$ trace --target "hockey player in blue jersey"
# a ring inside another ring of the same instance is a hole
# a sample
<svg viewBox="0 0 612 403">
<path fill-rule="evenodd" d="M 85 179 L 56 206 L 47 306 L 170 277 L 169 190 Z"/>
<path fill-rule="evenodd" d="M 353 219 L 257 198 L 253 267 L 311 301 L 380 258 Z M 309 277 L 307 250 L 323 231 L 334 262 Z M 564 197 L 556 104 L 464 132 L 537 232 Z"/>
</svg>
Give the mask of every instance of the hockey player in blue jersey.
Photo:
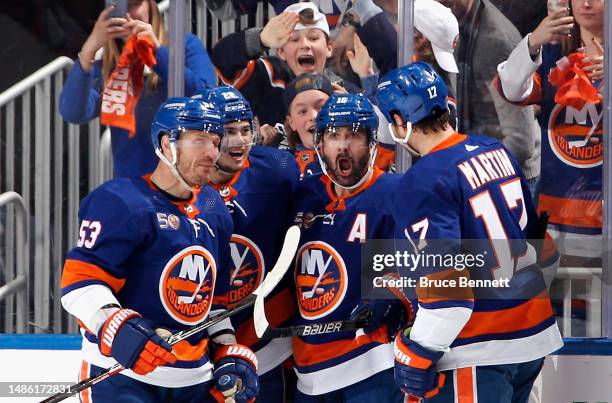
<svg viewBox="0 0 612 403">
<path fill-rule="evenodd" d="M 171 98 L 161 106 L 155 117 L 151 132 L 153 144 L 160 161 L 152 174 L 143 177 L 115 179 L 100 186 L 83 200 L 79 213 L 81 223 L 77 245 L 67 255 L 62 278 L 62 303 L 65 309 L 78 319 L 83 337 L 81 379 L 95 375 L 119 362 L 126 370 L 81 392 L 81 401 L 126 402 L 200 402 L 225 400 L 220 390 L 237 392 L 233 396 L 236 402 L 245 402 L 257 396 L 256 356 L 248 347 L 236 344 L 231 323 L 227 320 L 210 327 L 206 333 L 198 334 L 171 346 L 162 337 L 201 323 L 211 315 L 228 307 L 216 297 L 226 292 L 229 276 L 229 242 L 232 231 L 232 220 L 217 192 L 206 185 L 213 171 L 223 134 L 223 123 L 220 112 L 213 104 L 187 98 Z M 239 379 L 243 387 L 232 388 Z"/>
<path fill-rule="evenodd" d="M 299 187 L 292 210 L 293 221 L 303 227 L 295 265 L 295 290 L 299 311 L 295 320 L 298 325 L 308 325 L 338 320 L 347 320 L 356 306 L 361 303 L 361 244 L 372 239 L 392 238 L 392 218 L 387 209 L 386 199 L 393 191 L 400 177 L 393 174 L 386 174 L 374 166 L 377 139 L 378 119 L 371 103 L 362 95 L 344 94 L 331 96 L 318 114 L 316 122 L 315 146 L 323 172 L 304 178 Z M 393 380 L 393 354 L 390 334 L 395 330 L 382 323 L 366 334 L 362 331 L 352 331 L 295 337 L 293 343 L 295 370 L 298 378 L 296 402 L 372 402 L 383 398 L 387 402 L 401 402 L 403 397 Z"/>
<path fill-rule="evenodd" d="M 489 137 L 453 132 L 447 111 L 447 91 L 443 80 L 427 63 L 417 62 L 394 70 L 382 78 L 378 86 L 377 99 L 396 136 L 405 147 L 422 157 L 404 176 L 393 200 L 396 237 L 409 241 L 419 253 L 430 254 L 455 250 L 438 249 L 457 246 L 460 240 L 483 240 L 486 267 L 460 271 L 458 267 L 427 269 L 418 267 L 419 286 L 416 290 L 418 308 L 414 324 L 397 335 L 395 342 L 395 380 L 413 402 L 422 398 L 429 403 L 468 401 L 513 403 L 527 402 L 532 385 L 540 370 L 545 356 L 561 347 L 562 343 L 534 249 L 524 238 L 536 217 L 527 185 L 517 162 L 501 143 Z M 473 287 L 467 279 L 484 281 L 503 280 L 497 287 Z M 458 282 L 436 287 L 429 280 L 454 280 Z"/>
<path fill-rule="evenodd" d="M 207 90 L 196 96 L 219 107 L 224 125 L 224 134 L 219 158 L 216 163 L 216 169 L 211 175 L 210 185 L 220 193 L 232 217 L 234 228 L 230 243 L 231 257 L 231 274 L 228 281 L 226 299 L 230 307 L 239 303 L 251 294 L 277 259 L 287 227 L 291 199 L 295 192 L 299 176 L 298 166 L 290 153 L 269 147 L 255 145 L 255 133 L 253 129 L 253 114 L 248 102 L 239 91 L 230 86 L 222 86 Z M 239 342 L 253 349 L 257 355 L 260 380 L 260 393 L 258 400 L 266 402 L 282 402 L 284 398 L 284 377 L 282 363 L 291 356 L 291 338 L 259 341 L 254 332 L 252 312 L 245 312 L 231 318 Z M 269 316 L 276 326 L 284 323 L 295 314 L 295 303 L 287 286 L 278 286 L 267 299 L 266 305 Z"/>
</svg>

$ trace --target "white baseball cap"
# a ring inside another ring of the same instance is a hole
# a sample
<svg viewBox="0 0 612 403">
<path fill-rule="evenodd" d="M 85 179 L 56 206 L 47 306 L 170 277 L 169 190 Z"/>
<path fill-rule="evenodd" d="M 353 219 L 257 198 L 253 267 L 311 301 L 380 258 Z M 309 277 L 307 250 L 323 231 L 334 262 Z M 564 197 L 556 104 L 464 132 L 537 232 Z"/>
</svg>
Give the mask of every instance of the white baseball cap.
<svg viewBox="0 0 612 403">
<path fill-rule="evenodd" d="M 455 60 L 453 54 L 454 49 L 456 48 L 459 35 L 459 27 L 458 22 L 451 9 L 434 0 L 414 0 L 414 27 L 424 35 L 431 43 L 436 60 L 442 69 L 452 73 L 458 73 L 458 68 Z"/>
<path fill-rule="evenodd" d="M 295 26 L 294 30 L 301 30 L 310 28 L 314 28 L 319 29 L 324 32 L 329 36 L 330 34 L 329 26 L 325 15 L 321 13 L 316 4 L 309 2 L 299 2 L 290 5 L 284 9 L 284 12 L 294 12 L 298 14 L 302 12 L 307 9 L 312 9 L 313 15 L 313 19 L 314 23 L 306 25 L 299 23 Z"/>
</svg>

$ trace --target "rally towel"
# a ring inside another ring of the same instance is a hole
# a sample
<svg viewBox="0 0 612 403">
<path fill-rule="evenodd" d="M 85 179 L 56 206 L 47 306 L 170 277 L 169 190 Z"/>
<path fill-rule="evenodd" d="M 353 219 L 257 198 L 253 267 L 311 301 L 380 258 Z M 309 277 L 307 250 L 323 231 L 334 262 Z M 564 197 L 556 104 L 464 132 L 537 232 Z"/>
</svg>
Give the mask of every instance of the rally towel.
<svg viewBox="0 0 612 403">
<path fill-rule="evenodd" d="M 586 103 L 598 104 L 602 100 L 597 90 L 592 84 L 588 76 L 582 69 L 585 65 L 584 61 L 585 53 L 572 53 L 558 60 L 557 65 L 549 74 L 549 82 L 558 88 L 555 97 L 555 102 L 560 105 L 570 106 L 578 110 L 582 109 Z"/>
<path fill-rule="evenodd" d="M 134 137 L 136 130 L 136 123 L 134 113 L 137 102 L 144 86 L 144 64 L 152 68 L 156 63 L 154 42 L 147 36 L 138 38 L 134 34 L 126 42 L 117 64 L 106 83 L 102 96 L 101 111 L 101 123 L 107 125 L 126 129 L 129 133 L 130 138 Z"/>
</svg>

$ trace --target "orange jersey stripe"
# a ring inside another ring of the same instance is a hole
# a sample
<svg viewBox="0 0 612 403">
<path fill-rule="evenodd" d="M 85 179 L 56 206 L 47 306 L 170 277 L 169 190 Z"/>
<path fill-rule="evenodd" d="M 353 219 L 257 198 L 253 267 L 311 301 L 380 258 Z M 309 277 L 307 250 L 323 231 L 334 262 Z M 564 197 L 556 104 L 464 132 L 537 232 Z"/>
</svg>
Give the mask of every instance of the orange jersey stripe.
<svg viewBox="0 0 612 403">
<path fill-rule="evenodd" d="M 266 315 L 272 327 L 277 327 L 289 319 L 295 314 L 296 310 L 295 300 L 288 289 L 283 289 L 283 290 L 271 297 L 269 300 L 265 301 Z M 236 338 L 238 342 L 249 347 L 254 345 L 259 339 L 256 335 L 252 318 L 247 321 L 238 327 L 236 334 Z"/>
<path fill-rule="evenodd" d="M 98 266 L 93 264 L 84 262 L 79 260 L 67 259 L 64 265 L 61 282 L 61 287 L 64 288 L 82 281 L 95 280 L 102 281 L 110 287 L 114 293 L 118 293 L 124 285 L 126 280 L 115 277 L 110 274 Z"/>
<path fill-rule="evenodd" d="M 456 390 L 455 392 L 457 400 L 456 399 L 457 403 L 475 403 L 474 388 L 475 379 L 474 375 L 475 367 L 467 367 L 465 368 L 458 368 L 456 371 Z"/>
<path fill-rule="evenodd" d="M 558 252 L 555 241 L 552 238 L 548 232 L 546 232 L 542 247 L 541 252 L 539 257 L 540 261 L 547 261 L 552 258 L 558 254 Z"/>
<path fill-rule="evenodd" d="M 270 84 L 274 87 L 278 87 L 284 89 L 286 84 L 284 80 L 280 79 L 275 79 L 275 73 L 274 68 L 272 64 L 268 59 L 262 58 L 261 60 L 263 63 L 267 71 L 270 80 Z"/>
<path fill-rule="evenodd" d="M 81 369 L 80 372 L 79 377 L 79 381 L 82 381 L 86 379 L 90 376 L 90 365 L 86 361 L 82 361 Z M 87 388 L 80 392 L 80 401 L 83 403 L 89 403 L 91 402 L 90 397 L 90 388 Z"/>
<path fill-rule="evenodd" d="M 464 134 L 461 134 L 456 132 L 454 133 L 431 149 L 430 153 L 433 153 L 444 149 L 449 148 L 465 140 L 468 137 Z"/>
<path fill-rule="evenodd" d="M 538 211 L 547 211 L 550 215 L 549 221 L 554 224 L 561 224 L 579 227 L 598 228 L 602 228 L 602 204 L 601 200 L 592 200 L 570 199 L 542 194 L 540 194 L 539 200 Z"/>
<path fill-rule="evenodd" d="M 346 206 L 346 199 L 357 195 L 375 184 L 378 179 L 383 173 L 378 167 L 374 167 L 371 177 L 361 186 L 346 195 L 337 197 L 333 189 L 333 184 L 330 178 L 326 175 L 321 175 L 320 180 L 325 184 L 327 193 L 332 201 L 326 206 L 326 211 L 330 212 L 341 211 L 345 210 Z"/>
<path fill-rule="evenodd" d="M 176 356 L 178 360 L 185 361 L 198 361 L 204 356 L 207 351 L 208 343 L 208 337 L 200 341 L 197 345 L 193 345 L 186 340 L 183 340 L 177 343 L 172 346 L 172 353 Z"/>
<path fill-rule="evenodd" d="M 228 78 L 223 75 L 219 69 L 215 68 L 216 71 L 221 80 L 224 84 L 231 85 L 237 89 L 240 89 L 250 78 L 254 72 L 257 61 L 255 60 L 250 60 L 245 68 L 237 72 L 232 79 Z"/>
<path fill-rule="evenodd" d="M 310 344 L 303 341 L 297 337 L 293 337 L 293 343 L 294 357 L 295 361 L 298 366 L 307 366 L 316 364 L 336 358 L 346 354 L 360 347 L 376 341 L 381 344 L 385 344 L 389 342 L 389 338 L 386 324 L 376 330 L 368 334 L 346 340 L 341 340 L 319 344 Z"/>
<path fill-rule="evenodd" d="M 425 276 L 431 282 L 429 286 L 422 287 L 420 281 L 416 289 L 418 299 L 420 303 L 430 304 L 437 302 L 457 300 L 468 301 L 474 301 L 473 291 L 471 287 L 449 286 L 450 282 L 453 281 L 457 284 L 459 284 L 460 277 L 469 277 L 468 271 L 460 271 L 453 269 L 432 273 Z"/>
<path fill-rule="evenodd" d="M 458 338 L 467 338 L 486 334 L 507 333 L 515 332 L 533 327 L 541 323 L 552 316 L 553 314 L 547 291 L 543 290 L 539 295 L 524 303 L 518 306 L 508 309 L 489 312 L 473 312 L 468 322 L 459 334 Z"/>
</svg>

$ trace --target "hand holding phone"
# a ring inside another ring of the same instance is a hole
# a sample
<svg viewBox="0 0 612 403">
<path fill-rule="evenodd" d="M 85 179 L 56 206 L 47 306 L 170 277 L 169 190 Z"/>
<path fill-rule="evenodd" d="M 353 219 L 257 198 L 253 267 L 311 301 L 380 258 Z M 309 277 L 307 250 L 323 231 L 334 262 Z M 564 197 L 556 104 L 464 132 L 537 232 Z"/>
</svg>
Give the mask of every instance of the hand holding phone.
<svg viewBox="0 0 612 403">
<path fill-rule="evenodd" d="M 128 0 L 105 0 L 105 8 L 113 4 L 114 7 L 109 15 L 109 18 L 117 17 L 122 18 L 126 18 L 128 10 Z"/>
<path fill-rule="evenodd" d="M 559 4 L 564 4 L 567 6 L 567 0 L 549 0 L 549 14 L 528 37 L 528 44 L 530 52 L 533 55 L 542 45 L 549 44 L 557 44 L 571 35 L 571 31 L 574 27 L 575 22 L 573 16 L 569 15 L 569 9 Z"/>
<path fill-rule="evenodd" d="M 547 3 L 548 14 L 549 16 L 561 10 L 567 10 L 567 14 L 565 15 L 569 15 L 568 0 L 548 0 Z"/>
</svg>

